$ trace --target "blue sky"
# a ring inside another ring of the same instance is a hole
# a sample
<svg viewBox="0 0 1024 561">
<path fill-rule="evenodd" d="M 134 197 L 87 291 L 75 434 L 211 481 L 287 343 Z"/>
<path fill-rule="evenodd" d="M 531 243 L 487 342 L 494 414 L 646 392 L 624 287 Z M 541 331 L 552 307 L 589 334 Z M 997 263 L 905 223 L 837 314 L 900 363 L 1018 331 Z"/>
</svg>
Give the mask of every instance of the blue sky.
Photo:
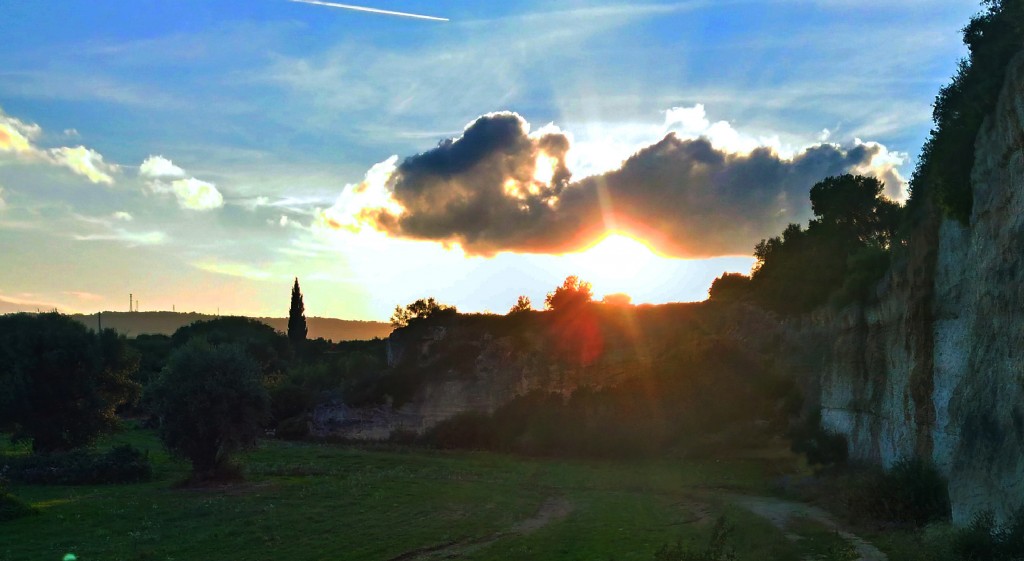
<svg viewBox="0 0 1024 561">
<path fill-rule="evenodd" d="M 865 144 L 876 154 L 857 169 L 885 176 L 895 197 L 930 127 L 930 103 L 964 53 L 958 31 L 979 7 L 974 1 L 801 1 L 565 2 L 365 2 L 371 7 L 448 17 L 448 23 L 380 15 L 279 0 L 84 2 L 59 1 L 0 3 L 0 125 L 17 132 L 24 144 L 0 135 L 0 242 L 7 267 L 0 271 L 0 311 L 57 307 L 68 312 L 126 308 L 128 291 L 138 295 L 144 308 L 283 315 L 292 276 L 301 278 L 310 315 L 385 320 L 394 306 L 430 294 L 466 310 L 503 312 L 523 293 L 538 301 L 569 273 L 589 277 L 598 294 L 627 291 L 638 303 L 702 299 L 711 280 L 725 270 L 746 271 L 750 252 L 716 251 L 653 244 L 654 253 L 621 237 L 587 254 L 600 237 L 545 251 L 501 241 L 479 255 L 459 227 L 435 235 L 363 224 L 357 231 L 324 227 L 325 218 L 381 206 L 383 199 L 352 202 L 356 189 L 387 197 L 404 160 L 457 137 L 480 116 L 514 111 L 535 136 L 548 124 L 573 147 L 564 157 L 575 190 L 585 177 L 613 172 L 631 155 L 660 141 L 669 131 L 684 139 L 707 138 L 722 155 L 746 154 L 766 145 L 784 167 L 823 141 L 841 154 Z M 727 247 L 751 247 L 776 224 L 762 219 L 729 235 Z M 786 220 L 806 220 L 806 208 L 791 193 L 807 186 L 779 186 Z M 376 184 L 365 174 L 394 155 L 399 168 Z M 450 179 L 466 190 L 479 186 L 469 177 Z"/>
</svg>

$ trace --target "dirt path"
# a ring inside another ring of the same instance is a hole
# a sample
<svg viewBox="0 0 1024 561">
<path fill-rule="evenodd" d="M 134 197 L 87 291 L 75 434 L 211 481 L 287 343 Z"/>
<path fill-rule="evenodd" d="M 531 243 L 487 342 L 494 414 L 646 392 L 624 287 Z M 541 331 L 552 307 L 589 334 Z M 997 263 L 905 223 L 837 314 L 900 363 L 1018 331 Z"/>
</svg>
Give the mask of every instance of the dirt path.
<svg viewBox="0 0 1024 561">
<path fill-rule="evenodd" d="M 534 516 L 528 519 L 522 520 L 507 531 L 499 532 L 480 538 L 458 541 L 453 541 L 427 547 L 411 550 L 390 559 L 389 561 L 412 561 L 453 559 L 479 550 L 491 544 L 504 537 L 515 535 L 527 535 L 566 517 L 573 509 L 572 503 L 561 497 L 550 497 L 543 502 Z"/>
<path fill-rule="evenodd" d="M 834 531 L 853 546 L 859 556 L 858 561 L 887 561 L 887 556 L 871 544 L 840 526 L 828 512 L 816 507 L 800 503 L 787 501 L 770 497 L 732 496 L 732 501 L 742 507 L 766 519 L 781 530 L 786 531 L 791 520 L 797 518 L 805 518 L 810 519 Z M 786 533 L 787 538 L 795 541 L 801 538 L 794 534 Z"/>
</svg>

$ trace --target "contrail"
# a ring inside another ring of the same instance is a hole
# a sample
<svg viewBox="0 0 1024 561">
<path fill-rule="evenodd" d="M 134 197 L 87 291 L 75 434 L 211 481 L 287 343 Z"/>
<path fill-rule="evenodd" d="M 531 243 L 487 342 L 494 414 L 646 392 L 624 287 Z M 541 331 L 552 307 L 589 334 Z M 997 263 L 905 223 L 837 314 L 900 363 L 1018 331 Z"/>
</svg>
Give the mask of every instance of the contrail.
<svg viewBox="0 0 1024 561">
<path fill-rule="evenodd" d="M 293 2 L 324 6 L 366 12 L 379 14 L 405 17 L 435 21 L 442 21 L 446 22 L 451 20 L 446 18 L 417 14 L 366 7 L 315 0 L 289 0 Z"/>
</svg>

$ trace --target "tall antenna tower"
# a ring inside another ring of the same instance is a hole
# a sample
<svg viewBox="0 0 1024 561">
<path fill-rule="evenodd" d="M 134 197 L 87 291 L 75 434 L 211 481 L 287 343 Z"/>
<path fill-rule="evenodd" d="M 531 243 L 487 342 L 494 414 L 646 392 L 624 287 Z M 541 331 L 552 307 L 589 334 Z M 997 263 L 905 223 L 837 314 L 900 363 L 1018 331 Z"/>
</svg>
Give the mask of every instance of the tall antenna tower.
<svg viewBox="0 0 1024 561">
<path fill-rule="evenodd" d="M 133 295 L 134 294 L 130 293 L 129 312 L 133 311 L 133 306 L 134 308 L 133 301 Z"/>
</svg>

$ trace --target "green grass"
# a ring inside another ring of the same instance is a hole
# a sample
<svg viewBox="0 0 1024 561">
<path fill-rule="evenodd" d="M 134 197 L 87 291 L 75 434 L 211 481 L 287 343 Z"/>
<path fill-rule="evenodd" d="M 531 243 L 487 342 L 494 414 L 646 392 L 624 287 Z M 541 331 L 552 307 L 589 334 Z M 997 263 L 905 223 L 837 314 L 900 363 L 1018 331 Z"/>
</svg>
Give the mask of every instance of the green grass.
<svg viewBox="0 0 1024 561">
<path fill-rule="evenodd" d="M 133 429 L 101 443 L 103 447 L 127 442 L 149 451 L 154 464 L 154 481 L 141 484 L 70 487 L 13 485 L 10 491 L 38 509 L 40 514 L 0 524 L 0 560 L 59 560 L 71 552 L 80 560 L 318 560 L 331 559 L 388 560 L 418 549 L 424 559 L 456 553 L 466 560 L 529 559 L 650 560 L 660 545 L 677 541 L 703 545 L 717 516 L 724 514 L 735 528 L 733 540 L 739 560 L 800 559 L 800 548 L 766 522 L 721 500 L 722 492 L 767 493 L 770 471 L 761 460 L 596 462 L 529 459 L 486 453 L 458 453 L 267 441 L 241 458 L 248 474 L 245 483 L 204 489 L 184 489 L 174 486 L 188 475 L 188 466 L 167 456 L 149 431 Z M 524 533 L 520 525 L 553 502 L 561 506 L 560 513 Z"/>
</svg>

